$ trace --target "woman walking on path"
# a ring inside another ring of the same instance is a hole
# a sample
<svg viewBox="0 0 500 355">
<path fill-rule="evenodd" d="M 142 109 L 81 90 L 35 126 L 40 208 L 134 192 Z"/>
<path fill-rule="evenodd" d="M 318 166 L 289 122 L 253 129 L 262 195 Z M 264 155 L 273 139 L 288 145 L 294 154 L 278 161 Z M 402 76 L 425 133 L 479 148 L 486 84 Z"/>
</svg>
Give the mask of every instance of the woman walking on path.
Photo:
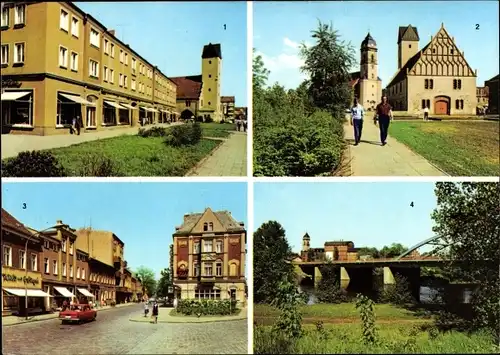
<svg viewBox="0 0 500 355">
<path fill-rule="evenodd" d="M 376 114 L 374 120 L 374 124 L 376 125 L 378 120 L 379 125 L 381 145 L 385 147 L 387 138 L 390 121 L 393 119 L 392 108 L 387 100 L 387 96 L 383 95 L 382 98 L 382 102 L 377 105 L 376 110 Z"/>
<path fill-rule="evenodd" d="M 144 301 L 144 317 L 148 317 L 147 316 L 149 312 L 149 306 L 147 301 Z"/>
</svg>

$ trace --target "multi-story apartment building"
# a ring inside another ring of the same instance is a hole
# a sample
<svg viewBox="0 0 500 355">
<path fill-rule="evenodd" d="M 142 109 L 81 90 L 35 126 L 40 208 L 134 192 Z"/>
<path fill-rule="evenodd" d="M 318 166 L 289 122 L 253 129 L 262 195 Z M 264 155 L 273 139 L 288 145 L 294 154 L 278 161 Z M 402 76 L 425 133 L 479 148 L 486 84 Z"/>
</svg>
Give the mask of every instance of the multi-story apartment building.
<svg viewBox="0 0 500 355">
<path fill-rule="evenodd" d="M 245 303 L 245 266 L 246 244 L 246 231 L 242 222 L 237 222 L 228 211 L 213 212 L 209 207 L 202 213 L 185 214 L 182 226 L 178 227 L 173 235 L 173 280 L 176 291 L 176 297 L 186 299 L 232 299 Z"/>
<path fill-rule="evenodd" d="M 60 225 L 61 227 L 43 232 L 40 236 L 43 243 L 42 249 L 43 253 L 42 286 L 45 292 L 52 296 L 45 299 L 45 303 L 46 309 L 60 307 L 65 299 L 78 300 L 84 297 L 93 299 L 94 295 L 89 292 L 89 285 L 88 281 L 89 275 L 88 253 L 82 250 L 77 249 L 75 244 L 77 237 L 75 230 L 65 225 L 59 220 L 56 225 Z M 37 232 L 33 229 L 33 233 Z"/>
<path fill-rule="evenodd" d="M 227 121 L 232 120 L 235 118 L 235 97 L 233 96 L 221 96 L 221 103 L 223 119 Z"/>
<path fill-rule="evenodd" d="M 32 234 L 25 226 L 2 208 L 1 222 L 2 228 L 1 232 L 2 260 L 2 316 L 6 315 L 17 314 L 21 315 L 25 314 L 25 296 L 28 295 L 28 305 L 27 309 L 28 313 L 40 313 L 45 311 L 44 300 L 49 295 L 42 290 L 42 276 L 40 268 L 40 260 L 42 252 L 42 243 L 40 238 Z M 28 241 L 28 252 L 25 251 L 26 241 Z"/>
<path fill-rule="evenodd" d="M 91 15 L 84 12 L 71 2 L 3 2 L 2 7 L 1 25 L 2 109 L 2 124 L 13 132 L 39 135 L 62 134 L 69 133 L 74 119 L 81 120 L 85 131 L 102 130 L 136 125 L 140 122 L 162 122 L 175 111 L 176 89 L 175 83 L 130 47 L 115 36 L 115 31 L 107 28 Z"/>
</svg>

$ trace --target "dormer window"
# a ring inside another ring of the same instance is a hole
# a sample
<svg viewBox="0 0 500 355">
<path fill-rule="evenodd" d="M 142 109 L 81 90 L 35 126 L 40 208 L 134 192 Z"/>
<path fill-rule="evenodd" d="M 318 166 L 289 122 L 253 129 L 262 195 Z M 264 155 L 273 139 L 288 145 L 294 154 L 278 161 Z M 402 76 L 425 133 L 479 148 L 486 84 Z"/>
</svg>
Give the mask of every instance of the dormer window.
<svg viewBox="0 0 500 355">
<path fill-rule="evenodd" d="M 203 226 L 203 231 L 208 231 L 208 223 L 205 222 Z"/>
</svg>

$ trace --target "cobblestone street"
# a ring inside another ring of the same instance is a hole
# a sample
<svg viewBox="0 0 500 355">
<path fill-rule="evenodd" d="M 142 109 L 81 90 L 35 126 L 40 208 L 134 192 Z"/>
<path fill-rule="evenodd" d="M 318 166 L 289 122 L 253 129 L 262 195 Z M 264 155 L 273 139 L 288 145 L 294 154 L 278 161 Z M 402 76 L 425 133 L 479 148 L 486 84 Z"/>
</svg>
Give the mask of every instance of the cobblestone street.
<svg viewBox="0 0 500 355">
<path fill-rule="evenodd" d="M 247 320 L 196 324 L 184 323 L 180 324 L 164 323 L 153 324 L 128 321 L 129 318 L 142 313 L 142 305 L 135 305 L 127 307 L 117 308 L 99 312 L 96 321 L 79 325 L 64 325 L 57 319 L 4 327 L 2 327 L 3 349 L 2 354 L 145 354 L 240 354 L 247 353 Z M 160 308 L 160 314 L 167 309 Z"/>
</svg>

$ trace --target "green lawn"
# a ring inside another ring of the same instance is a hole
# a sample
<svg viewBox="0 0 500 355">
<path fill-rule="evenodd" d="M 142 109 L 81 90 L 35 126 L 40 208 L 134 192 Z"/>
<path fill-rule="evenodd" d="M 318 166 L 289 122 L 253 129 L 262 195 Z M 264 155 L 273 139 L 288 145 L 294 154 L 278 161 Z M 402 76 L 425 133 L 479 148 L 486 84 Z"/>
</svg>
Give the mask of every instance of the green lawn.
<svg viewBox="0 0 500 355">
<path fill-rule="evenodd" d="M 326 318 L 334 318 L 341 319 L 350 318 L 359 319 L 359 312 L 355 307 L 355 303 L 344 303 L 335 305 L 327 304 L 318 304 L 303 306 L 300 309 L 303 319 L 307 320 L 308 318 L 324 320 Z M 384 304 L 375 304 L 375 311 L 377 318 L 384 319 L 414 319 L 415 317 L 414 313 L 407 310 Z M 279 315 L 280 311 L 266 304 L 254 304 L 254 318 L 274 318 Z"/>
<path fill-rule="evenodd" d="M 420 121 L 410 122 L 393 121 L 390 128 L 390 135 L 394 137 L 414 151 L 433 163 L 447 173 L 453 176 L 499 176 L 499 122 L 442 122 L 430 121 L 426 122 Z"/>
<path fill-rule="evenodd" d="M 234 124 L 230 124 L 224 123 L 225 124 L 217 123 L 202 123 L 201 126 L 202 126 L 203 134 L 204 137 L 225 138 L 229 136 L 230 135 L 230 131 L 235 131 L 235 126 Z"/>
<path fill-rule="evenodd" d="M 290 342 L 284 341 L 276 342 L 276 335 L 271 333 L 271 327 L 257 327 L 254 332 L 254 354 L 278 353 L 285 354 L 291 353 L 296 354 L 335 354 L 349 353 L 353 354 L 368 353 L 379 353 L 383 354 L 396 353 L 425 353 L 429 354 L 444 353 L 495 353 L 494 339 L 492 335 L 484 332 L 470 334 L 453 331 L 442 333 L 433 333 L 422 329 L 417 325 L 413 326 L 406 324 L 385 324 L 377 325 L 379 342 L 375 345 L 363 343 L 361 324 L 337 324 L 333 325 L 324 325 L 323 331 L 318 331 L 315 326 L 304 326 L 305 335 Z"/>
<path fill-rule="evenodd" d="M 106 156 L 113 161 L 115 172 L 112 176 L 183 176 L 203 158 L 213 150 L 220 142 L 203 138 L 196 146 L 175 148 L 165 145 L 163 137 L 153 137 L 145 138 L 137 136 L 123 136 L 98 140 L 50 150 L 64 167 L 69 176 L 82 176 L 82 169 L 87 155 Z"/>
</svg>

